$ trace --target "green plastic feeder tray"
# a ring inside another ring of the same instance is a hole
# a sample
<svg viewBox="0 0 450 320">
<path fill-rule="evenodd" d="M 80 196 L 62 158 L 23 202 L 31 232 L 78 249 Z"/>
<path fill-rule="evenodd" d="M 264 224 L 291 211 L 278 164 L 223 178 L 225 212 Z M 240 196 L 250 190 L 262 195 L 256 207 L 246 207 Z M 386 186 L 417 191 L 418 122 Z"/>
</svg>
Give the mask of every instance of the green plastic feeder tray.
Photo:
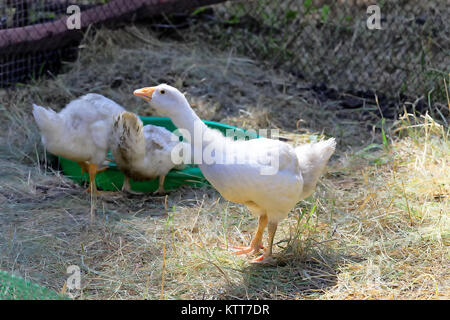
<svg viewBox="0 0 450 320">
<path fill-rule="evenodd" d="M 194 165 L 188 165 L 184 170 L 171 170 L 167 175 L 164 184 L 165 191 L 172 190 L 177 188 L 182 185 L 187 185 L 199 187 L 208 183 L 198 166 Z M 114 162 L 109 162 L 108 169 L 96 175 L 96 184 L 99 189 L 109 191 L 116 191 L 121 190 L 124 179 L 123 173 L 119 170 Z M 64 174 L 73 180 L 81 184 L 90 180 L 87 173 L 81 174 L 81 167 L 75 162 L 59 156 L 59 160 Z M 212 121 L 203 121 L 208 127 L 219 130 L 225 134 L 228 130 L 232 130 L 235 140 L 239 138 L 252 139 L 260 137 L 253 133 L 240 128 Z M 138 192 L 155 192 L 158 188 L 158 178 L 146 181 L 134 181 L 130 179 L 131 190 Z M 172 132 L 177 128 L 170 119 L 165 117 L 140 117 L 145 125 L 150 124 L 164 127 Z M 112 159 L 112 155 L 109 153 L 108 158 Z"/>
</svg>

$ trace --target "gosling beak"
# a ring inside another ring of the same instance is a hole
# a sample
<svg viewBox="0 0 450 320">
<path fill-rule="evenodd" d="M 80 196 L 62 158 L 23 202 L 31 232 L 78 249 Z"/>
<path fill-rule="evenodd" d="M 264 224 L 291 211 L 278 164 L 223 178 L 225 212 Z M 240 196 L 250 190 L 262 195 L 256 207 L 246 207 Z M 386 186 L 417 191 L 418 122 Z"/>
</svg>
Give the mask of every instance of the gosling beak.
<svg viewBox="0 0 450 320">
<path fill-rule="evenodd" d="M 148 87 L 144 88 L 138 89 L 133 92 L 134 95 L 140 97 L 149 102 L 150 100 L 151 102 L 152 96 L 153 94 L 156 89 L 153 87 Z"/>
</svg>

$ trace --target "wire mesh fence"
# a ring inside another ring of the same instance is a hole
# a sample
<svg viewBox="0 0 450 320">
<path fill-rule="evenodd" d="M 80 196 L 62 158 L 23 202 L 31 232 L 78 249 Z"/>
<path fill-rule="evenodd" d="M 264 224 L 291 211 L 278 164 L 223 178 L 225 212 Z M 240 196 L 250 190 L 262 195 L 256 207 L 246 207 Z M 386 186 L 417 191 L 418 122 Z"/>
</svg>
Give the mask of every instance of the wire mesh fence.
<svg viewBox="0 0 450 320">
<path fill-rule="evenodd" d="M 441 101 L 445 101 L 443 78 L 448 77 L 450 70 L 450 9 L 446 0 L 425 1 L 409 0 L 378 1 L 360 0 L 303 0 L 290 0 L 282 1 L 257 0 L 249 1 L 227 2 L 225 10 L 218 11 L 229 28 L 229 32 L 217 31 L 216 37 L 225 38 L 239 45 L 242 52 L 269 62 L 318 85 L 322 84 L 342 90 L 381 92 L 390 96 L 406 95 L 411 96 L 425 95 L 434 89 L 434 96 Z M 368 9 L 373 3 L 379 7 L 381 29 L 369 29 L 368 22 L 372 12 Z"/>
<path fill-rule="evenodd" d="M 44 73 L 57 72 L 61 65 L 61 60 L 70 60 L 76 57 L 77 47 L 83 37 L 83 33 L 89 26 L 104 24 L 116 25 L 121 22 L 130 22 L 159 14 L 181 11 L 200 6 L 220 2 L 219 0 L 83 0 L 1 0 L 0 5 L 0 86 L 5 87 L 34 78 Z"/>
<path fill-rule="evenodd" d="M 442 79 L 449 73 L 450 51 L 449 28 L 450 12 L 447 0 L 424 1 L 410 0 L 378 1 L 381 19 L 381 29 L 369 29 L 367 7 L 373 3 L 367 0 L 286 0 L 282 1 L 256 0 L 245 1 L 195 0 L 4 0 L 0 2 L 0 86 L 7 86 L 33 78 L 43 73 L 54 73 L 59 70 L 62 60 L 74 59 L 84 31 L 89 25 L 106 23 L 129 22 L 163 13 L 170 13 L 221 2 L 213 8 L 214 18 L 202 24 L 218 45 L 227 46 L 231 41 L 241 52 L 287 70 L 313 84 L 353 91 L 374 91 L 392 96 L 406 95 L 411 96 L 428 95 L 432 90 L 435 98 L 443 102 L 445 98 Z M 80 29 L 69 30 L 67 24 L 69 14 L 67 8 L 74 5 L 80 8 Z"/>
<path fill-rule="evenodd" d="M 316 84 L 321 83 L 344 90 L 371 90 L 393 95 L 405 94 L 416 96 L 438 87 L 443 89 L 443 77 L 448 76 L 450 69 L 450 23 L 450 11 L 446 0 L 427 1 L 378 1 L 381 29 L 369 29 L 367 22 L 371 15 L 366 10 L 375 1 L 361 0 L 353 1 L 349 0 L 331 1 L 323 0 L 305 1 L 291 0 L 278 2 L 259 0 L 229 3 L 222 15 L 233 31 L 224 35 L 242 44 L 242 50 L 249 54 L 259 57 L 294 73 Z"/>
</svg>

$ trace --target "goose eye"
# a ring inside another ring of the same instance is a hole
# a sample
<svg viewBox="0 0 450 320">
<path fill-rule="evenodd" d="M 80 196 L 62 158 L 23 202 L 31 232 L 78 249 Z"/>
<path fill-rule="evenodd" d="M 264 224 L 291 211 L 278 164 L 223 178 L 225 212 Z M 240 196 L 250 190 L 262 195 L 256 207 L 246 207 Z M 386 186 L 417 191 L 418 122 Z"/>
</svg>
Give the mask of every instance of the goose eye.
<svg viewBox="0 0 450 320">
<path fill-rule="evenodd" d="M 165 94 L 167 92 L 164 90 L 160 90 L 160 94 Z"/>
</svg>

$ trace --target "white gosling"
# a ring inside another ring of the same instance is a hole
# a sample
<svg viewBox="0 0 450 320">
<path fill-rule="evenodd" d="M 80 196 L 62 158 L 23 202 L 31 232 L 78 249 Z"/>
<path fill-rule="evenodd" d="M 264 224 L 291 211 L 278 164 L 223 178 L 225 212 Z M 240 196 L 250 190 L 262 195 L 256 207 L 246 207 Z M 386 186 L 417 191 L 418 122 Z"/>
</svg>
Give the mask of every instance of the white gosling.
<svg viewBox="0 0 450 320">
<path fill-rule="evenodd" d="M 189 145 L 178 141 L 178 137 L 168 130 L 163 127 L 151 125 L 144 125 L 137 115 L 129 112 L 123 112 L 115 117 L 113 128 L 110 140 L 111 151 L 118 168 L 124 173 L 125 178 L 122 191 L 132 192 L 129 182 L 129 178 L 139 181 L 151 180 L 159 176 L 159 185 L 158 189 L 155 193 L 164 193 L 164 183 L 165 177 L 170 170 L 174 168 L 180 170 L 185 167 L 185 163 L 174 163 L 171 156 L 172 152 L 175 147 L 189 147 Z"/>
<path fill-rule="evenodd" d="M 114 116 L 126 110 L 113 101 L 101 95 L 91 93 L 83 96 L 72 101 L 68 104 L 58 113 L 52 110 L 33 104 L 33 114 L 41 135 L 41 140 L 46 149 L 51 153 L 78 162 L 82 169 L 82 173 L 88 171 L 90 184 L 87 190 L 92 194 L 96 192 L 96 187 L 95 180 L 97 173 L 102 171 L 107 168 L 101 168 L 104 164 L 109 146 L 108 141 L 111 131 Z"/>
</svg>

